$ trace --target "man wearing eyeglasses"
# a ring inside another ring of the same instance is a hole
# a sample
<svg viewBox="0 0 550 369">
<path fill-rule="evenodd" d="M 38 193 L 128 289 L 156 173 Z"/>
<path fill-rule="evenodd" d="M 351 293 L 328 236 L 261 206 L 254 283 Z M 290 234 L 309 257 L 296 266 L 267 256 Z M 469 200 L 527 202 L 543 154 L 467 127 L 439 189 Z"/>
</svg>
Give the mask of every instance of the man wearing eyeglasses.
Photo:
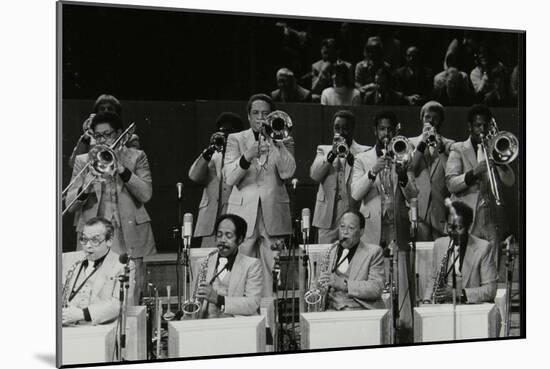
<svg viewBox="0 0 550 369">
<path fill-rule="evenodd" d="M 62 265 L 63 270 L 62 277 L 62 286 L 64 286 L 62 297 L 63 301 L 62 314 L 62 324 L 66 325 L 79 322 L 91 322 L 93 325 L 111 321 L 117 317 L 120 305 L 119 296 L 119 276 L 124 273 L 124 265 L 119 262 L 119 255 L 111 249 L 114 231 L 113 225 L 105 219 L 96 217 L 87 221 L 79 238 L 79 243 L 83 251 L 64 254 Z M 133 272 L 130 271 L 130 288 L 128 292 L 130 297 L 133 286 Z"/>
<path fill-rule="evenodd" d="M 363 243 L 361 239 L 365 226 L 365 218 L 361 212 L 354 210 L 348 210 L 342 216 L 339 223 L 339 241 L 330 251 L 328 270 L 322 272 L 319 278 L 319 282 L 322 286 L 329 287 L 328 298 L 328 308 L 338 310 L 375 309 L 384 307 L 381 297 L 384 285 L 384 260 L 382 248 L 378 245 Z"/>
<path fill-rule="evenodd" d="M 206 306 L 203 310 L 206 317 L 215 317 L 241 315 L 257 315 L 259 311 L 262 289 L 262 265 L 259 259 L 247 256 L 239 252 L 239 247 L 246 237 L 247 225 L 246 221 L 239 216 L 232 214 L 226 214 L 219 217 L 215 222 L 217 252 L 208 258 L 206 269 L 206 277 L 202 280 L 196 280 L 197 297 L 205 300 Z"/>
<path fill-rule="evenodd" d="M 134 303 L 138 304 L 144 281 L 143 257 L 156 252 L 151 225 L 151 220 L 144 206 L 152 197 L 152 181 L 147 156 L 143 151 L 133 148 L 122 147 L 116 154 L 116 163 L 115 170 L 110 173 L 104 174 L 99 173 L 91 166 L 85 174 L 78 177 L 67 193 L 66 204 L 74 200 L 88 182 L 93 183 L 76 200 L 69 210 L 75 214 L 74 224 L 76 228 L 77 238 L 81 236 L 85 223 L 90 219 L 96 217 L 103 217 L 112 223 L 114 227 L 114 235 L 112 239 L 112 250 L 119 254 L 127 253 L 136 265 L 136 283 Z M 111 146 L 122 133 L 122 122 L 117 114 L 110 112 L 100 112 L 92 118 L 91 127 L 97 145 Z M 88 153 L 76 157 L 72 175 L 73 180 L 90 159 Z"/>
<path fill-rule="evenodd" d="M 473 210 L 463 202 L 453 201 L 451 210 L 446 206 L 447 236 L 435 240 L 433 252 L 433 270 L 425 291 L 423 303 L 452 303 L 453 285 L 453 274 L 456 275 L 456 295 L 459 302 L 473 304 L 487 302 L 493 302 L 496 294 L 498 274 L 495 261 L 491 253 L 491 246 L 489 242 L 471 235 L 469 229 L 473 220 Z M 434 288 L 435 280 L 440 271 L 446 271 L 446 283 L 442 283 Z M 446 264 L 443 258 L 447 257 Z"/>
</svg>

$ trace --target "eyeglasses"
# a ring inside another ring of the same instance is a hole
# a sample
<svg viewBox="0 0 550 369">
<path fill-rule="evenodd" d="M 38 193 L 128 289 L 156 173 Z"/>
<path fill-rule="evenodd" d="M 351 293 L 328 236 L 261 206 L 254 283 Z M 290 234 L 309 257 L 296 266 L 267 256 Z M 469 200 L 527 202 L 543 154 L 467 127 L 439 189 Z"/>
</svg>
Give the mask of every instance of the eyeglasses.
<svg viewBox="0 0 550 369">
<path fill-rule="evenodd" d="M 102 133 L 94 133 L 93 136 L 95 140 L 105 140 L 111 138 L 115 132 L 114 130 L 113 130 Z"/>
<path fill-rule="evenodd" d="M 101 238 L 96 236 L 91 238 L 88 238 L 84 236 L 80 236 L 79 241 L 82 246 L 84 246 L 88 244 L 88 241 L 93 247 L 97 247 L 98 246 L 108 238 L 104 237 L 102 240 Z"/>
</svg>

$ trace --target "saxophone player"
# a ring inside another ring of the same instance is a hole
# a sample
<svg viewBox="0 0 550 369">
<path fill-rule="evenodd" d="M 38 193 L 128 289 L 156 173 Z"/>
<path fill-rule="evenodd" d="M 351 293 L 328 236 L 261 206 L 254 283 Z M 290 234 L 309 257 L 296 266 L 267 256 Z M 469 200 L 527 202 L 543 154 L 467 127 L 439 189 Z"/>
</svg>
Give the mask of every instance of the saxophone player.
<svg viewBox="0 0 550 369">
<path fill-rule="evenodd" d="M 432 277 L 426 288 L 423 303 L 447 303 L 452 301 L 452 272 L 456 273 L 456 295 L 460 303 L 472 303 L 493 302 L 496 294 L 498 274 L 495 261 L 491 254 L 491 246 L 489 242 L 474 236 L 469 232 L 473 219 L 473 210 L 463 202 L 455 201 L 450 206 L 446 207 L 447 230 L 448 236 L 436 239 L 434 244 Z"/>
<path fill-rule="evenodd" d="M 328 290 L 327 301 L 329 309 L 342 310 L 371 309 L 385 308 L 381 298 L 384 282 L 384 261 L 382 248 L 377 245 L 364 243 L 360 240 L 365 227 L 365 217 L 357 210 L 348 210 L 342 216 L 339 223 L 339 240 L 336 247 L 331 248 L 328 258 L 329 269 L 324 271 L 319 278 L 319 283 Z"/>
<path fill-rule="evenodd" d="M 246 236 L 247 224 L 244 219 L 234 214 L 224 214 L 217 219 L 215 225 L 216 234 L 217 253 L 210 255 L 205 261 L 204 266 L 207 270 L 202 270 L 203 279 L 196 281 L 197 299 L 205 301 L 206 305 L 203 309 L 207 317 L 216 317 L 240 315 L 255 315 L 259 314 L 263 278 L 261 260 L 247 256 L 239 252 L 239 248 Z"/>
</svg>

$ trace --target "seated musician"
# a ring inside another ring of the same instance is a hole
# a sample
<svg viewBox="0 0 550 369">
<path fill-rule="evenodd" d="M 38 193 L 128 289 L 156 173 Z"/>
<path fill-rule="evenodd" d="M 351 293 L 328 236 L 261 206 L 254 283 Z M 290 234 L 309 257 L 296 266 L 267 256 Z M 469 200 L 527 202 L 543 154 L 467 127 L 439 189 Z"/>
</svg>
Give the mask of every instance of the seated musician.
<svg viewBox="0 0 550 369">
<path fill-rule="evenodd" d="M 201 271 L 197 272 L 197 285 L 198 283 L 197 298 L 204 300 L 202 311 L 208 317 L 215 317 L 241 315 L 255 315 L 259 314 L 263 278 L 261 263 L 259 259 L 247 256 L 239 252 L 239 247 L 246 237 L 247 225 L 244 219 L 234 214 L 224 214 L 217 219 L 215 224 L 217 252 L 208 256 L 205 277 L 200 280 Z"/>
<path fill-rule="evenodd" d="M 103 218 L 97 217 L 88 220 L 85 224 L 79 240 L 82 247 L 82 251 L 64 254 L 62 266 L 63 270 L 62 279 L 63 286 L 62 299 L 62 325 L 81 322 L 89 322 L 96 324 L 112 321 L 118 316 L 120 304 L 119 297 L 119 276 L 124 273 L 124 264 L 120 263 L 118 254 L 111 250 L 114 228 L 110 222 Z M 133 292 L 133 283 L 130 283 L 129 297 Z M 131 272 L 129 280 L 133 282 L 133 272 Z"/>
<path fill-rule="evenodd" d="M 349 210 L 342 215 L 339 225 L 339 241 L 331 247 L 328 264 L 331 268 L 327 271 L 323 271 L 319 279 L 321 286 L 328 286 L 329 290 L 327 298 L 328 308 L 338 310 L 370 309 L 385 308 L 381 298 L 385 279 L 384 272 L 384 261 L 382 248 L 376 245 L 363 243 L 360 239 L 365 227 L 365 218 L 359 211 Z"/>
<path fill-rule="evenodd" d="M 451 303 L 453 291 L 452 285 L 453 279 L 453 273 L 456 273 L 456 290 L 457 302 L 466 303 L 472 303 L 493 302 L 496 295 L 498 277 L 495 260 L 491 256 L 491 244 L 487 241 L 476 237 L 469 233 L 473 218 L 473 210 L 463 202 L 454 201 L 451 206 L 447 206 L 446 210 L 447 222 L 447 232 L 449 236 L 439 238 L 435 240 L 433 252 L 433 271 L 427 286 L 423 303 Z"/>
</svg>

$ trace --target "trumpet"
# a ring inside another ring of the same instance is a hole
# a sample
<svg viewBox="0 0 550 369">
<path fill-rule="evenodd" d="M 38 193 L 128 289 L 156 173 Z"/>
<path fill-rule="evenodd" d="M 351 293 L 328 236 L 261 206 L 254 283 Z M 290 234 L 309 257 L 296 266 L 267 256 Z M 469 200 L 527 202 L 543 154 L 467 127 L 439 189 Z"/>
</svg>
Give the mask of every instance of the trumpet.
<svg viewBox="0 0 550 369">
<path fill-rule="evenodd" d="M 224 148 L 226 144 L 226 137 L 224 133 L 222 132 L 216 132 L 211 136 L 210 143 L 213 147 L 214 146 L 217 152 L 223 152 Z"/>
<path fill-rule="evenodd" d="M 89 169 L 91 167 L 102 176 L 112 176 L 115 172 L 117 168 L 116 152 L 125 146 L 136 129 L 135 123 L 132 123 L 117 139 L 111 146 L 103 145 L 96 145 L 89 151 L 87 164 L 78 172 L 62 192 L 62 197 L 65 197 L 70 189 Z M 84 184 L 74 198 L 65 208 L 62 212 L 63 216 L 78 199 L 82 194 L 86 192 L 92 183 L 99 178 L 95 177 Z"/>
<path fill-rule="evenodd" d="M 403 136 L 399 135 L 392 138 L 388 146 L 387 152 L 388 151 L 392 157 L 395 163 L 401 165 L 406 166 L 410 160 L 412 156 L 412 149 L 408 139 Z"/>
<path fill-rule="evenodd" d="M 494 165 L 507 165 L 515 160 L 519 152 L 519 143 L 517 137 L 511 133 L 506 131 L 499 131 L 497 124 L 494 118 L 492 118 L 489 124 L 487 135 L 481 134 L 481 146 L 487 167 L 487 173 L 492 194 L 495 200 L 496 204 L 500 206 L 502 203 L 498 187 Z"/>
<path fill-rule="evenodd" d="M 338 157 L 345 158 L 348 156 L 349 152 L 349 146 L 348 146 L 344 137 L 337 133 L 334 136 L 333 141 L 336 145 L 336 149 L 337 155 Z"/>
<path fill-rule="evenodd" d="M 430 146 L 435 147 L 437 144 L 437 137 L 435 128 L 432 126 L 425 126 L 423 130 L 424 134 L 426 131 L 428 134 L 427 140 L 426 142 L 428 146 Z"/>
</svg>

